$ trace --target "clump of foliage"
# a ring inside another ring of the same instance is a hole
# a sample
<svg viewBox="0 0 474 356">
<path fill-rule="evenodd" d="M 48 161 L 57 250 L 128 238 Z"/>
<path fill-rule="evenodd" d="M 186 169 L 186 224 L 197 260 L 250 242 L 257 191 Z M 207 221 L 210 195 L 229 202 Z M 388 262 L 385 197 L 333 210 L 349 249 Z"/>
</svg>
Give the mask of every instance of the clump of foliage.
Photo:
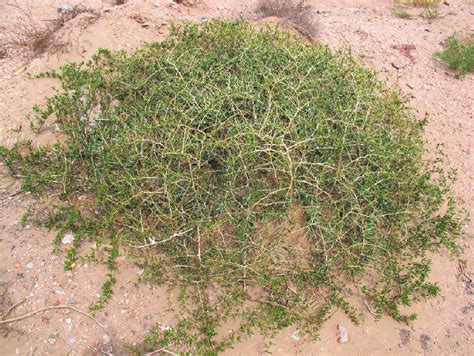
<svg viewBox="0 0 474 356">
<path fill-rule="evenodd" d="M 402 10 L 396 10 L 394 13 L 397 17 L 405 19 L 412 19 L 412 15 L 407 12 L 408 11 Z"/>
<path fill-rule="evenodd" d="M 420 13 L 420 17 L 421 17 L 427 20 L 433 20 L 439 18 L 440 14 L 438 7 L 429 7 Z"/>
<path fill-rule="evenodd" d="M 437 7 L 441 2 L 441 0 L 398 0 L 395 2 L 403 4 L 418 7 L 430 8 Z"/>
<path fill-rule="evenodd" d="M 1 153 L 13 173 L 23 176 L 23 190 L 45 195 L 57 194 L 58 202 L 45 224 L 58 230 L 75 232 L 75 250 L 88 238 L 107 249 L 110 275 L 96 308 L 102 306 L 110 296 L 117 269 L 114 261 L 121 249 L 129 249 L 146 269 L 144 278 L 180 289 L 179 323 L 169 328 L 155 328 L 145 340 L 151 349 L 164 348 L 178 352 L 217 353 L 253 331 L 271 335 L 292 324 L 305 334 L 316 337 L 319 328 L 337 307 L 343 309 L 356 323 L 361 317 L 360 303 L 363 299 L 379 317 L 385 313 L 403 322 L 416 318 L 403 313 L 403 306 L 437 295 L 437 284 L 429 282 L 430 260 L 426 253 L 444 246 L 455 249 L 463 217 L 449 189 L 451 174 L 444 173 L 441 157 L 433 161 L 424 160 L 423 127 L 400 94 L 378 80 L 375 72 L 356 64 L 349 53 L 333 53 L 325 44 L 308 45 L 303 39 L 272 28 L 257 32 L 247 22 L 210 22 L 200 25 L 188 24 L 175 28 L 163 42 L 150 44 L 131 54 L 101 50 L 88 63 L 68 64 L 59 71 L 44 74 L 58 79 L 63 88 L 47 100 L 44 108 L 36 107 L 32 125 L 39 131 L 51 115 L 61 134 L 56 145 L 37 148 L 25 142 Z"/>
<path fill-rule="evenodd" d="M 424 9 L 419 15 L 421 17 L 428 20 L 432 20 L 439 17 L 439 8 L 440 0 L 397 0 L 396 3 L 406 5 L 422 8 Z M 404 10 L 396 11 L 396 15 L 402 18 L 408 19 L 412 16 Z"/>
<path fill-rule="evenodd" d="M 461 76 L 474 72 L 474 36 L 469 37 L 465 41 L 461 41 L 458 36 L 455 34 L 446 38 L 445 43 L 446 49 L 440 52 L 437 52 L 435 55 L 455 71 L 456 75 Z"/>
</svg>

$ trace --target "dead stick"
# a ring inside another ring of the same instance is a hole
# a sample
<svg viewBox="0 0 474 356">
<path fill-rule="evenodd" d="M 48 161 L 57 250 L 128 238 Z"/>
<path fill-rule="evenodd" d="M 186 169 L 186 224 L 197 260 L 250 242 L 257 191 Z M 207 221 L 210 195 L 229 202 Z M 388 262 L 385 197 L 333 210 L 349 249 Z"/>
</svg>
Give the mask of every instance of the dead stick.
<svg viewBox="0 0 474 356">
<path fill-rule="evenodd" d="M 378 317 L 379 315 L 372 311 L 368 303 L 364 300 L 364 303 L 367 309 L 373 316 Z"/>
<path fill-rule="evenodd" d="M 464 263 L 461 261 L 459 261 L 459 267 L 463 276 L 470 282 L 472 282 L 472 278 L 465 272 L 464 267 Z"/>
<path fill-rule="evenodd" d="M 25 299 L 23 299 L 23 300 L 16 304 L 12 306 L 2 315 L 0 319 L 4 319 L 8 314 L 10 314 L 11 311 L 17 307 L 22 304 L 27 300 Z"/>
<path fill-rule="evenodd" d="M 7 196 L 1 198 L 0 200 L 3 201 L 13 197 L 21 193 L 21 189 L 18 189 L 17 191 Z"/>
<path fill-rule="evenodd" d="M 31 312 L 15 318 L 4 320 L 0 320 L 0 325 L 14 322 L 22 320 L 37 314 L 43 312 L 50 310 L 64 309 L 68 309 L 72 310 L 89 318 L 95 321 L 102 329 L 106 330 L 106 329 L 97 319 L 90 315 L 84 312 L 79 309 L 69 306 L 65 305 L 59 305 L 57 306 L 52 306 L 38 309 Z"/>
<path fill-rule="evenodd" d="M 130 246 L 134 248 L 143 248 L 155 245 L 164 243 L 171 240 L 176 237 L 179 237 L 183 235 L 192 230 L 193 229 L 187 229 L 187 230 L 172 234 L 172 235 L 165 239 L 160 241 L 156 241 L 153 239 L 151 239 L 151 242 L 147 244 L 141 245 L 133 245 L 129 243 L 129 247 Z"/>
<path fill-rule="evenodd" d="M 145 356 L 151 356 L 161 352 L 164 352 L 173 355 L 177 355 L 177 354 L 173 352 L 166 349 L 166 348 L 163 347 L 159 349 L 145 354 Z M 174 343 L 172 343 L 167 346 L 171 346 L 175 344 Z"/>
</svg>

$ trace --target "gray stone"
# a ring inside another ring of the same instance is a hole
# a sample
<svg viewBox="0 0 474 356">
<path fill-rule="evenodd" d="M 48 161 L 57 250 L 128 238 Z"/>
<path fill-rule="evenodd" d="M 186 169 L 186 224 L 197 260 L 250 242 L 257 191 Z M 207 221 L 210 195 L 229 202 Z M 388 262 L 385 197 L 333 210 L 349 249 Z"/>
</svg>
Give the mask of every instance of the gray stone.
<svg viewBox="0 0 474 356">
<path fill-rule="evenodd" d="M 420 336 L 420 340 L 421 348 L 426 351 L 429 347 L 429 343 L 431 342 L 431 339 L 429 335 L 425 334 L 421 334 Z"/>
<path fill-rule="evenodd" d="M 400 336 L 401 344 L 399 345 L 404 346 L 410 343 L 411 334 L 410 330 L 405 329 L 401 329 L 400 332 Z"/>
</svg>

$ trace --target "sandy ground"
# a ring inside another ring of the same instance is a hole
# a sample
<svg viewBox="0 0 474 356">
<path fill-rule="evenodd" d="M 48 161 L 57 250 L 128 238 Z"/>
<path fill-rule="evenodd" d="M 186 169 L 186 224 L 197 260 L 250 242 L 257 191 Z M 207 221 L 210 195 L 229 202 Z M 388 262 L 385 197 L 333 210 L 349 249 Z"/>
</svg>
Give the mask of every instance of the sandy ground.
<svg viewBox="0 0 474 356">
<path fill-rule="evenodd" d="M 447 154 L 446 167 L 457 169 L 459 178 L 454 187 L 456 194 L 464 200 L 471 215 L 474 207 L 474 159 L 473 150 L 474 75 L 456 80 L 441 63 L 433 59 L 433 52 L 440 50 L 443 39 L 455 31 L 474 32 L 474 2 L 470 0 L 449 0 L 440 6 L 440 18 L 430 21 L 418 17 L 410 20 L 398 18 L 393 13 L 393 3 L 387 0 L 327 0 L 311 1 L 318 26 L 317 40 L 328 44 L 335 49 L 350 48 L 363 63 L 380 71 L 380 77 L 388 78 L 409 96 L 420 117 L 429 112 L 430 120 L 426 136 L 431 148 L 441 142 Z M 169 30 L 169 22 L 184 19 L 200 21 L 215 17 L 255 19 L 255 1 L 208 0 L 191 7 L 173 4 L 167 0 L 151 1 L 131 0 L 121 6 L 114 6 L 98 0 L 80 2 L 101 12 L 99 20 L 85 29 L 80 29 L 81 16 L 68 23 L 57 35 L 70 45 L 61 53 L 47 53 L 28 61 L 24 53 L 17 53 L 0 60 L 0 141 L 2 145 L 11 145 L 20 138 L 32 138 L 35 144 L 54 142 L 54 132 L 47 130 L 37 137 L 32 134 L 24 117 L 35 103 L 51 92 L 52 80 L 30 79 L 29 75 L 72 61 L 85 60 L 100 47 L 130 50 L 141 46 L 144 42 L 160 40 Z M 471 280 L 474 251 L 471 241 L 466 238 L 462 243 L 466 267 L 463 274 L 457 262 L 445 253 L 433 257 L 432 280 L 439 283 L 442 293 L 437 299 L 417 305 L 410 310 L 419 314 L 418 320 L 409 326 L 384 318 L 376 323 L 368 310 L 363 325 L 355 326 L 339 311 L 323 326 L 320 342 L 293 339 L 294 328 L 285 329 L 274 341 L 257 336 L 245 340 L 227 355 L 257 355 L 263 352 L 265 344 L 272 341 L 270 349 L 274 355 L 309 355 L 340 354 L 350 355 L 389 354 L 449 354 L 464 355 L 473 354 L 474 303 Z M 119 279 L 112 299 L 105 311 L 96 314 L 97 320 L 105 326 L 104 330 L 94 321 L 72 310 L 49 311 L 0 328 L 0 355 L 94 355 L 105 354 L 126 355 L 125 345 L 137 344 L 154 324 L 172 325 L 175 321 L 169 310 L 174 296 L 155 286 L 135 283 L 142 271 L 125 258 L 121 258 Z M 63 256 L 53 254 L 51 241 L 55 233 L 21 225 L 21 218 L 34 199 L 27 195 L 14 195 L 20 183 L 9 178 L 4 167 L 0 167 L 0 308 L 0 315 L 11 306 L 24 300 L 9 316 L 17 316 L 46 306 L 65 304 L 84 310 L 97 298 L 106 272 L 103 266 L 82 261 L 72 272 L 63 272 Z M 28 8 L 37 17 L 44 20 L 55 16 L 59 1 L 18 0 L 18 4 Z M 14 25 L 17 13 L 15 9 L 0 1 L 0 23 Z M 337 325 L 343 325 L 349 331 L 350 341 L 344 344 L 338 343 Z M 474 229 L 472 223 L 465 228 L 471 236 Z M 408 53 L 402 48 L 413 48 Z"/>
</svg>

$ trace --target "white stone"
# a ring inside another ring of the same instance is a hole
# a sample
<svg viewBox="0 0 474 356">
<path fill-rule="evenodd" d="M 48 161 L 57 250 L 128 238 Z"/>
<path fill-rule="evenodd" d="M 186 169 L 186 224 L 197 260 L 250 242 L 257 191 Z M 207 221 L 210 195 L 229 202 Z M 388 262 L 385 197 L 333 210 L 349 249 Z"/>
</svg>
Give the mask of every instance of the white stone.
<svg viewBox="0 0 474 356">
<path fill-rule="evenodd" d="M 68 234 L 64 235 L 64 236 L 62 240 L 62 244 L 71 244 L 74 240 L 74 236 L 71 234 Z"/>
<path fill-rule="evenodd" d="M 338 325 L 339 336 L 338 341 L 340 343 L 347 343 L 349 340 L 349 335 L 347 330 L 344 326 L 340 325 Z"/>
<path fill-rule="evenodd" d="M 68 13 L 73 11 L 73 7 L 69 4 L 60 4 L 57 9 L 58 13 L 59 13 L 63 14 Z"/>
<path fill-rule="evenodd" d="M 300 332 L 301 331 L 297 330 L 293 332 L 291 336 L 292 338 L 293 339 L 298 342 L 302 339 L 301 338 Z"/>
</svg>

